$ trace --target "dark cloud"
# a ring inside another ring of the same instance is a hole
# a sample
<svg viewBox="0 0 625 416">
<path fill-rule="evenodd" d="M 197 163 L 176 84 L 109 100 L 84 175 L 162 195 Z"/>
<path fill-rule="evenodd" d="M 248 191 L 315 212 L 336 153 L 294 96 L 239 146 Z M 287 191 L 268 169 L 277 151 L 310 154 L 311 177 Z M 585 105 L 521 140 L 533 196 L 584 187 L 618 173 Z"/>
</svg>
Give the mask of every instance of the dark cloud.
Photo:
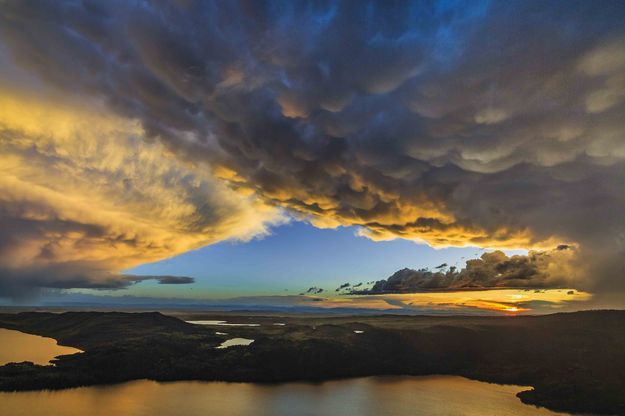
<svg viewBox="0 0 625 416">
<path fill-rule="evenodd" d="M 135 283 L 150 280 L 154 280 L 158 281 L 158 284 L 170 285 L 187 284 L 191 284 L 195 282 L 195 278 L 191 277 L 183 276 L 157 275 L 125 275 L 124 278 L 126 281 Z"/>
<path fill-rule="evenodd" d="M 0 268 L 0 297 L 10 298 L 18 300 L 36 298 L 50 290 L 58 290 L 78 288 L 87 289 L 114 290 L 124 289 L 141 282 L 153 280 L 165 285 L 174 284 L 191 284 L 195 282 L 194 277 L 161 275 L 123 275 L 105 271 L 95 271 L 84 265 L 76 264 L 67 264 L 63 265 L 50 265 L 40 268 L 30 268 L 24 267 L 17 270 Z"/>
<path fill-rule="evenodd" d="M 58 88 L 102 99 L 119 114 L 140 120 L 148 135 L 163 142 L 178 158 L 207 164 L 235 189 L 255 194 L 320 226 L 357 225 L 372 239 L 411 238 L 437 246 L 472 245 L 487 247 L 541 247 L 578 244 L 579 263 L 591 278 L 578 281 L 588 289 L 604 290 L 624 289 L 622 252 L 624 247 L 625 120 L 625 4 L 620 1 L 523 1 L 495 2 L 159 2 L 42 2 L 4 1 L 0 7 L 0 37 L 18 65 Z M 520 274 L 512 280 L 536 279 Z"/>
<path fill-rule="evenodd" d="M 311 287 L 304 293 L 309 294 L 319 294 L 323 292 L 325 290 L 322 288 L 315 287 Z"/>
<path fill-rule="evenodd" d="M 566 263 L 570 260 L 569 256 L 563 258 L 557 249 L 550 252 L 531 252 L 527 255 L 515 255 L 508 257 L 505 253 L 498 251 L 484 253 L 479 259 L 468 260 L 465 267 L 459 271 L 450 269 L 446 272 L 424 269 L 416 270 L 405 268 L 396 272 L 385 280 L 378 281 L 371 289 L 354 293 L 363 294 L 412 293 L 427 290 L 469 290 L 515 288 L 557 288 L 570 283 Z"/>
</svg>

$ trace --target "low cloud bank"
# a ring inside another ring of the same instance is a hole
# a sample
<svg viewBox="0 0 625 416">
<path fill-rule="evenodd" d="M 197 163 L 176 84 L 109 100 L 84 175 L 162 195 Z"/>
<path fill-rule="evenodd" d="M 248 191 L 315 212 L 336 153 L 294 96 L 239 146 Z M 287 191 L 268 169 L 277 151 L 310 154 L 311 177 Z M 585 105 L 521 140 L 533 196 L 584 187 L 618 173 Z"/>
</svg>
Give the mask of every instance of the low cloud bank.
<svg viewBox="0 0 625 416">
<path fill-rule="evenodd" d="M 428 290 L 442 290 L 447 291 L 512 288 L 535 289 L 555 288 L 562 287 L 570 283 L 573 271 L 571 263 L 574 257 L 573 249 L 566 246 L 562 246 L 552 251 L 536 252 L 531 251 L 528 255 L 514 255 L 510 257 L 500 251 L 489 252 L 485 253 L 478 259 L 467 260 L 465 268 L 458 270 L 454 267 L 439 266 L 433 271 L 425 269 L 415 270 L 407 268 L 398 271 L 387 279 L 378 281 L 370 289 L 359 291 L 352 291 L 351 294 L 372 294 L 411 293 Z"/>
</svg>

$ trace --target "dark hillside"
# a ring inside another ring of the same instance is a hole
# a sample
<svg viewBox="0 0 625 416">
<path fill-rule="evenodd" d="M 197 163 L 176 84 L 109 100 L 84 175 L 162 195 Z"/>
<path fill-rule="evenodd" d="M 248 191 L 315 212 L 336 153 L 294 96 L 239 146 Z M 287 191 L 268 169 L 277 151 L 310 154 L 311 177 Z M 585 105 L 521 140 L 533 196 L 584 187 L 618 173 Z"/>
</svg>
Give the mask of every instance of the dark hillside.
<svg viewBox="0 0 625 416">
<path fill-rule="evenodd" d="M 156 313 L 111 313 L 89 312 L 0 314 L 0 326 L 55 338 L 63 344 L 84 349 L 84 353 L 60 357 L 54 366 L 37 366 L 29 363 L 11 364 L 0 367 L 0 390 L 20 390 L 67 387 L 116 382 L 144 378 L 159 380 L 179 380 L 192 379 L 267 382 L 297 380 L 322 380 L 334 378 L 390 374 L 413 375 L 443 374 L 458 375 L 490 382 L 530 385 L 535 389 L 518 394 L 524 402 L 564 411 L 611 414 L 625 414 L 625 311 L 590 311 L 542 316 L 500 317 L 346 316 L 337 317 L 305 316 L 284 317 L 285 326 L 273 326 L 274 319 L 228 315 L 227 320 L 250 323 L 256 318 L 261 326 L 215 327 L 189 324 L 177 318 Z M 253 338 L 255 342 L 251 346 L 214 349 L 221 341 L 233 337 Z M 226 331 L 228 336 L 217 335 L 215 331 Z M 201 319 L 219 319 L 208 314 Z"/>
</svg>

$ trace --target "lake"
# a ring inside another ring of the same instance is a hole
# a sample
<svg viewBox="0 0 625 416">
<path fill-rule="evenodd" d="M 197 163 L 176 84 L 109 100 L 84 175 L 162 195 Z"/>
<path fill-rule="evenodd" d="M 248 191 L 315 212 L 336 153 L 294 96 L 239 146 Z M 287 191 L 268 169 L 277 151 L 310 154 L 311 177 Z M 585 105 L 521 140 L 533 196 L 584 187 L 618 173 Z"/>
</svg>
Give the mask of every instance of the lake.
<svg viewBox="0 0 625 416">
<path fill-rule="evenodd" d="M 297 415 L 320 416 L 360 415 L 365 416 L 501 416 L 564 415 L 522 404 L 514 395 L 525 388 L 484 383 L 453 376 L 428 376 L 424 377 L 372 377 L 313 383 L 290 383 L 267 385 L 248 383 L 201 382 L 175 382 L 161 383 L 143 380 L 108 386 L 89 387 L 58 391 L 0 393 L 3 414 L 17 416 L 48 416 L 53 415 L 76 416 L 88 415 L 95 416 L 194 416 L 198 415 L 231 416 L 290 416 Z"/>
<path fill-rule="evenodd" d="M 371 377 L 312 383 L 303 382 L 275 384 L 208 382 L 189 381 L 161 383 L 143 380 L 108 386 L 87 387 L 57 391 L 44 391 L 0 393 L 0 414 L 16 416 L 80 416 L 84 415 L 99 416 L 193 416 L 197 415 L 234 416 L 291 416 L 295 415 L 322 416 L 358 415 L 367 416 L 497 416 L 564 415 L 524 404 L 514 395 L 526 387 L 484 383 L 453 376 L 406 377 Z M 58 346 L 53 339 L 0 329 L 0 363 L 28 360 L 45 364 L 54 356 L 79 351 L 72 348 Z"/>
<path fill-rule="evenodd" d="M 219 349 L 223 349 L 228 348 L 234 346 L 248 346 L 254 342 L 254 340 L 252 339 L 240 338 L 233 338 L 227 340 L 223 342 L 218 346 L 215 348 Z"/>
<path fill-rule="evenodd" d="M 81 351 L 75 348 L 58 345 L 55 339 L 23 333 L 18 331 L 0 328 L 0 365 L 12 362 L 30 361 L 37 364 L 44 365 L 49 364 L 49 361 L 59 355 L 73 354 Z"/>
</svg>

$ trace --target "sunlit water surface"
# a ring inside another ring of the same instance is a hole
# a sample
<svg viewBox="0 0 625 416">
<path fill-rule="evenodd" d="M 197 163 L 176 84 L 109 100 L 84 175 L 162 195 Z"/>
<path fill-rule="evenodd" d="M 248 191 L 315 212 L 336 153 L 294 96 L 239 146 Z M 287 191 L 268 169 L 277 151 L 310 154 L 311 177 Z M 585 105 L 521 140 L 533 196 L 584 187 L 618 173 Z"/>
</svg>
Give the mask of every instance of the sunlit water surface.
<svg viewBox="0 0 625 416">
<path fill-rule="evenodd" d="M 218 346 L 215 348 L 219 349 L 223 349 L 228 348 L 234 346 L 247 346 L 253 343 L 254 341 L 253 339 L 239 338 L 233 338 L 227 340 L 223 342 Z"/>
<path fill-rule="evenodd" d="M 30 361 L 37 364 L 44 365 L 57 356 L 62 355 L 73 354 L 81 351 L 75 348 L 57 345 L 57 341 L 51 338 L 43 337 L 24 333 L 14 330 L 0 328 L 0 365 L 12 362 Z"/>
<path fill-rule="evenodd" d="M 212 415 L 217 416 L 292 416 L 296 415 L 319 416 L 421 416 L 491 416 L 564 415 L 539 408 L 522 404 L 514 394 L 526 388 L 483 383 L 453 376 L 430 376 L 426 377 L 378 377 L 351 379 L 318 383 L 290 383 L 267 385 L 248 383 L 199 382 L 178 382 L 160 383 L 144 380 L 109 386 L 89 387 L 58 391 L 0 393 L 1 413 L 6 415 L 43 416 L 61 415 L 68 416 L 178 416 Z"/>
<path fill-rule="evenodd" d="M 185 321 L 185 322 L 198 325 L 207 325 L 218 326 L 249 327 L 257 327 L 261 325 L 257 323 L 229 323 L 225 321 L 213 320 L 192 320 L 190 321 Z"/>
</svg>

